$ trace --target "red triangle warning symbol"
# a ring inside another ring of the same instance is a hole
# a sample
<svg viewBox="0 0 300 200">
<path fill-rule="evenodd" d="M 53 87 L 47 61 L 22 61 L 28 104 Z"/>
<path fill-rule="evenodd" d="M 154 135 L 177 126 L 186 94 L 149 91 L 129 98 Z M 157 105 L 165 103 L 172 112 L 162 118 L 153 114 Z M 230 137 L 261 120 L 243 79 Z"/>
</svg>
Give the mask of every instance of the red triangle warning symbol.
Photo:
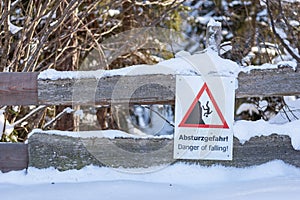
<svg viewBox="0 0 300 200">
<path fill-rule="evenodd" d="M 229 127 L 223 115 L 214 98 L 211 92 L 206 83 L 204 83 L 204 84 L 197 95 L 186 113 L 183 118 L 178 127 L 202 128 L 219 128 L 228 129 Z M 213 113 L 213 112 L 208 105 L 210 102 L 212 103 L 214 112 L 218 115 L 220 123 L 215 123 L 207 124 L 203 118 L 204 116 L 209 117 L 207 116 Z M 210 101 L 203 102 L 200 102 L 200 98 L 206 93 Z M 205 113 L 202 113 L 204 109 Z"/>
</svg>

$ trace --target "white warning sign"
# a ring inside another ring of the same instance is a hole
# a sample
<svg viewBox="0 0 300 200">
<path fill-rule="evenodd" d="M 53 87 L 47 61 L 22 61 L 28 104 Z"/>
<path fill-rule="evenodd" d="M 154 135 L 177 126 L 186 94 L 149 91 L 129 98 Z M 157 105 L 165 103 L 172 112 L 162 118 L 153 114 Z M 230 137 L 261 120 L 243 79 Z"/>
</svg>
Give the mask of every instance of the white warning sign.
<svg viewBox="0 0 300 200">
<path fill-rule="evenodd" d="M 232 125 L 233 127 L 235 89 L 234 77 L 212 77 L 190 76 L 177 76 L 176 81 L 175 123 L 174 144 L 174 159 L 194 159 L 217 160 L 232 160 L 233 134 Z"/>
</svg>

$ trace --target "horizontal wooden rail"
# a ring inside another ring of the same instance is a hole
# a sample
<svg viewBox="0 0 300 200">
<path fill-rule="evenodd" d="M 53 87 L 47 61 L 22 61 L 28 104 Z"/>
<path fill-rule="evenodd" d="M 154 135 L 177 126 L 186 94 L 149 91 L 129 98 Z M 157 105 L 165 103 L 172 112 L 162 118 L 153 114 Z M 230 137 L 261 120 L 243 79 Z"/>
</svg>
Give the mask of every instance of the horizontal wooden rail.
<svg viewBox="0 0 300 200">
<path fill-rule="evenodd" d="M 128 75 L 122 76 L 105 76 L 99 79 L 93 78 L 63 79 L 57 80 L 41 79 L 37 79 L 39 73 L 0 73 L 0 105 L 68 105 L 72 104 L 91 105 L 109 105 L 112 103 L 126 103 L 128 102 L 138 104 L 158 104 L 160 103 L 173 104 L 175 99 L 175 75 L 153 74 L 132 76 Z M 236 91 L 236 97 L 269 96 L 300 95 L 300 72 L 288 67 L 283 68 L 262 70 L 253 70 L 248 73 L 240 73 L 238 77 L 238 88 Z"/>
<path fill-rule="evenodd" d="M 300 152 L 293 149 L 290 138 L 286 136 L 274 134 L 269 136 L 253 137 L 243 145 L 234 137 L 233 150 L 234 159 L 230 161 L 185 160 L 173 160 L 173 139 L 163 138 L 117 138 L 113 139 L 105 138 L 80 138 L 64 136 L 52 134 L 34 133 L 29 139 L 28 143 L 29 153 L 29 166 L 37 168 L 46 168 L 53 167 L 59 170 L 79 169 L 88 165 L 129 168 L 141 168 L 163 166 L 177 162 L 187 162 L 193 164 L 198 164 L 207 166 L 217 164 L 227 166 L 240 167 L 244 167 L 262 164 L 274 160 L 278 159 L 295 166 L 300 167 Z"/>
<path fill-rule="evenodd" d="M 38 104 L 37 82 L 37 79 L 38 73 L 0 73 L 0 105 L 33 105 Z"/>
<path fill-rule="evenodd" d="M 28 167 L 29 158 L 28 153 L 28 146 L 27 144 L 19 143 L 0 143 L 0 171 L 5 172 L 6 172 L 14 170 L 20 170 L 24 169 Z"/>
<path fill-rule="evenodd" d="M 59 170 L 78 169 L 89 165 L 102 166 L 131 168 L 142 167 L 161 166 L 174 163 L 179 161 L 173 159 L 173 139 L 167 138 L 117 138 L 113 139 L 107 138 L 81 138 L 64 136 L 52 134 L 34 133 L 29 139 L 27 144 L 0 143 L 0 171 L 5 172 L 24 169 L 28 167 L 44 168 L 53 167 Z M 209 165 L 218 164 L 226 166 L 244 167 L 262 164 L 273 160 L 278 159 L 295 166 L 300 167 L 300 152 L 296 150 L 292 147 L 290 138 L 288 136 L 273 134 L 269 136 L 253 137 L 243 145 L 235 137 L 234 142 L 233 151 L 234 157 L 233 161 L 178 160 L 183 162 L 196 163 L 202 165 Z"/>
</svg>

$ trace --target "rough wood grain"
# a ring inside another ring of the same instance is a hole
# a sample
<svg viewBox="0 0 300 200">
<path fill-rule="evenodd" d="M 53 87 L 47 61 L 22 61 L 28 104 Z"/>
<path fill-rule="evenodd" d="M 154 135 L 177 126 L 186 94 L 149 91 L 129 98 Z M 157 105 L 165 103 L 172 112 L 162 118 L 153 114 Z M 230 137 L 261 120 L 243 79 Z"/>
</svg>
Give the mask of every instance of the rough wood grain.
<svg viewBox="0 0 300 200">
<path fill-rule="evenodd" d="M 37 73 L 0 73 L 0 105 L 28 105 L 32 104 L 63 105 L 77 104 L 84 105 L 110 105 L 114 103 L 157 104 L 173 104 L 175 97 L 175 75 L 165 75 L 161 74 L 151 75 L 127 76 L 121 76 L 103 77 L 99 79 L 93 79 L 89 78 L 83 79 L 70 79 L 54 80 L 42 79 L 37 81 Z M 262 70 L 253 70 L 248 73 L 240 73 L 238 77 L 238 88 L 236 91 L 236 97 L 271 96 L 294 95 L 300 95 L 300 71 L 294 71 L 292 68 L 286 67 L 285 68 Z"/>
<path fill-rule="evenodd" d="M 289 67 L 284 67 L 278 69 L 256 70 L 252 70 L 251 73 L 240 73 L 238 77 L 239 85 L 238 89 L 236 91 L 236 97 L 242 97 L 265 96 L 279 96 L 300 95 L 300 70 L 295 71 Z"/>
<path fill-rule="evenodd" d="M 0 105 L 34 105 L 38 104 L 37 97 L 37 79 L 38 73 L 0 73 Z"/>
<path fill-rule="evenodd" d="M 14 170 L 20 170 L 24 169 L 28 167 L 28 159 L 29 161 L 28 154 L 28 146 L 27 144 L 15 143 L 0 143 L 0 171 L 5 172 L 11 171 Z"/>
<path fill-rule="evenodd" d="M 175 75 L 141 75 L 137 76 L 123 76 L 105 77 L 98 80 L 94 79 L 70 80 L 71 79 L 55 80 L 38 80 L 38 88 L 39 104 L 71 104 L 92 105 L 96 104 L 109 105 L 115 103 L 155 104 L 164 103 L 173 104 L 175 99 Z M 259 70 L 253 70 L 248 73 L 241 73 L 238 77 L 238 88 L 236 91 L 236 97 L 267 96 L 298 95 L 300 94 L 300 72 L 289 68 L 280 68 L 282 69 Z"/>
<path fill-rule="evenodd" d="M 278 159 L 295 166 L 300 167 L 300 152 L 293 149 L 290 138 L 287 136 L 278 135 L 274 134 L 270 136 L 254 137 L 242 146 L 236 138 L 234 140 L 234 157 L 233 161 L 205 161 L 183 160 L 175 160 L 172 158 L 173 152 L 173 139 L 141 139 L 119 138 L 115 139 L 101 138 L 94 138 L 86 139 L 55 135 L 49 135 L 42 133 L 34 133 L 29 139 L 29 166 L 40 168 L 47 168 L 51 166 L 59 170 L 78 169 L 91 164 L 100 166 L 119 167 L 127 168 L 146 167 L 166 165 L 172 164 L 178 162 L 194 163 L 207 166 L 217 164 L 226 166 L 243 167 L 262 164 L 273 160 Z"/>
<path fill-rule="evenodd" d="M 169 75 L 142 75 L 140 76 L 122 76 L 104 77 L 98 80 L 96 79 L 80 79 L 76 80 L 72 79 L 54 80 L 38 80 L 38 94 L 39 104 L 69 104 L 92 105 L 98 104 L 105 105 L 109 105 L 113 103 L 131 103 L 144 104 L 167 103 L 174 102 L 175 94 L 174 96 L 175 86 L 175 76 Z"/>
</svg>

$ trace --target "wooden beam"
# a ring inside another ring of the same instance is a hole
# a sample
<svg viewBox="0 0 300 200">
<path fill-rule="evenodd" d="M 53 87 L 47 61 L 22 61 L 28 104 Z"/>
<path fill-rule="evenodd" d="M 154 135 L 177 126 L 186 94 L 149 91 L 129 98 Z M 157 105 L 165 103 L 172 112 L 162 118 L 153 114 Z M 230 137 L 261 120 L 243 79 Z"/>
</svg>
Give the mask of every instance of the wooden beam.
<svg viewBox="0 0 300 200">
<path fill-rule="evenodd" d="M 291 67 L 285 67 L 283 68 L 275 69 L 257 70 L 253 70 L 248 73 L 240 73 L 238 77 L 239 85 L 238 83 L 238 88 L 236 91 L 236 97 L 240 98 L 243 97 L 252 97 L 259 96 L 263 97 L 268 96 L 281 96 L 300 95 L 300 71 L 298 70 L 294 71 Z"/>
<path fill-rule="evenodd" d="M 37 79 L 38 73 L 12 73 L 8 72 L 6 73 L 0 73 L 0 105 L 34 105 L 38 104 L 37 95 Z"/>
<path fill-rule="evenodd" d="M 166 75 L 158 74 L 156 75 L 122 76 L 103 77 L 98 80 L 96 79 L 80 79 L 76 80 L 72 79 L 54 80 L 38 80 L 38 94 L 39 104 L 76 104 L 87 105 L 94 104 L 109 105 L 113 103 L 129 103 L 127 102 L 138 104 L 174 104 L 175 96 L 175 89 L 176 75 Z M 238 77 L 238 88 L 236 91 L 236 98 L 249 97 L 279 96 L 290 95 L 300 95 L 300 72 L 288 67 L 287 68 L 262 70 L 253 70 L 248 73 L 240 73 Z"/>
<path fill-rule="evenodd" d="M 28 146 L 27 144 L 19 143 L 0 143 L 0 171 L 5 172 L 6 172 L 14 170 L 19 170 L 26 169 L 28 166 L 29 159 L 28 154 Z"/>
<path fill-rule="evenodd" d="M 175 75 L 140 75 L 138 76 L 120 76 L 104 77 L 100 79 L 83 79 L 43 80 L 38 80 L 38 94 L 39 104 L 72 104 L 89 105 L 94 104 L 109 105 L 112 103 L 128 103 L 145 104 L 174 103 L 175 95 L 174 96 L 175 88 Z"/>
<path fill-rule="evenodd" d="M 155 104 L 174 104 L 175 96 L 175 87 L 176 75 L 170 75 L 158 74 L 150 75 L 126 76 L 119 76 L 103 77 L 99 79 L 94 78 L 72 79 L 51 80 L 47 79 L 41 79 L 37 80 L 38 73 L 0 73 L 0 105 L 68 105 L 72 104 L 79 105 L 110 105 L 114 103 Z M 240 73 L 238 77 L 238 86 L 236 93 L 236 98 L 249 97 L 282 96 L 293 95 L 300 95 L 300 71 L 294 71 L 292 68 L 286 67 L 285 68 L 261 70 L 253 70 L 248 73 Z"/>
<path fill-rule="evenodd" d="M 245 167 L 262 164 L 274 160 L 278 159 L 295 166 L 300 167 L 300 151 L 294 150 L 291 144 L 290 137 L 281 135 L 274 134 L 269 136 L 253 137 L 243 145 L 234 137 L 233 151 L 234 157 L 232 161 L 185 160 L 173 160 L 173 139 L 163 138 L 117 138 L 113 139 L 105 138 L 80 138 L 64 136 L 52 134 L 39 133 L 35 132 L 28 140 L 30 160 L 29 161 L 29 166 L 39 168 L 46 168 L 53 167 L 59 170 L 79 169 L 89 165 L 130 168 L 160 166 L 164 166 L 178 162 L 186 162 L 192 164 L 198 164 L 207 166 L 217 164 L 236 167 Z"/>
</svg>

